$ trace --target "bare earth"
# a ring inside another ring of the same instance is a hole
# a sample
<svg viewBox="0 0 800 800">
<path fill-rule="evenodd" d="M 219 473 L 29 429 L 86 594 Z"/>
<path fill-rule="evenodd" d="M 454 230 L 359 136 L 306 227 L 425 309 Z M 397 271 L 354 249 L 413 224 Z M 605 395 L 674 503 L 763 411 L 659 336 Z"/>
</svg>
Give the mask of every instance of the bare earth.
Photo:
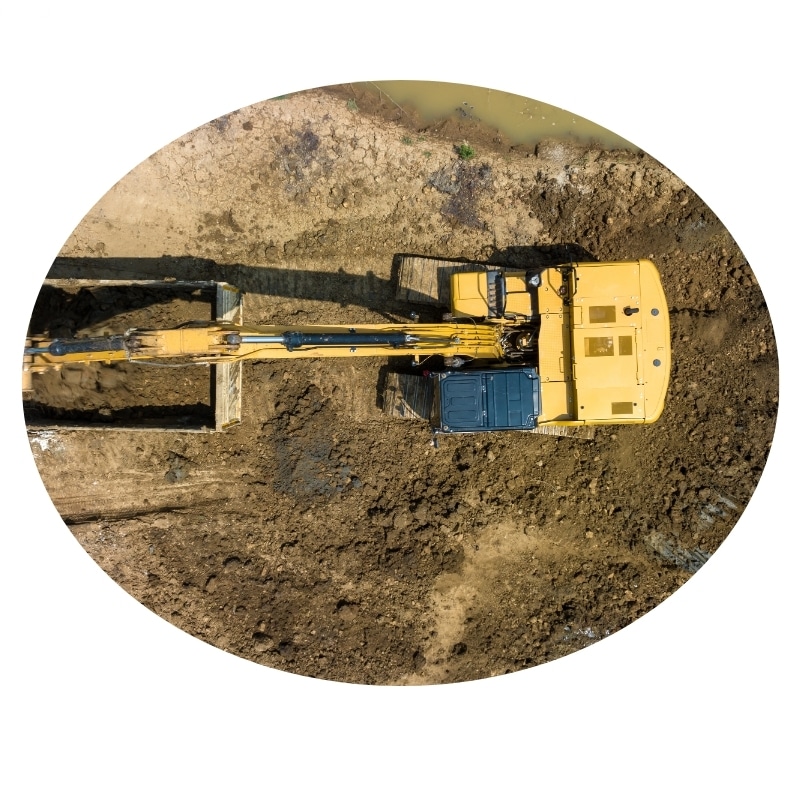
<svg viewBox="0 0 800 800">
<path fill-rule="evenodd" d="M 388 419 L 378 405 L 384 361 L 304 360 L 245 364 L 243 424 L 225 433 L 70 428 L 47 420 L 139 423 L 154 407 L 168 421 L 187 411 L 208 415 L 207 373 L 130 366 L 62 373 L 41 382 L 28 412 L 31 446 L 45 485 L 68 527 L 99 566 L 148 608 L 194 636 L 244 658 L 302 675 L 367 684 L 417 684 L 471 680 L 534 666 L 587 646 L 631 623 L 679 588 L 717 549 L 748 503 L 768 456 L 777 410 L 777 357 L 769 313 L 746 259 L 719 220 L 679 178 L 645 154 L 551 141 L 513 149 L 501 135 L 466 117 L 424 128 L 411 112 L 343 86 L 272 100 L 213 121 L 155 154 L 119 182 L 77 227 L 51 270 L 51 277 L 220 279 L 244 289 L 246 322 L 365 322 L 406 319 L 411 309 L 394 299 L 396 256 L 406 253 L 516 265 L 580 259 L 652 258 L 660 268 L 671 312 L 673 371 L 667 409 L 655 426 L 602 428 L 592 442 L 516 433 L 442 437 L 434 450 L 425 424 Z M 43 291 L 33 315 L 31 332 L 72 335 L 209 318 L 204 299 L 184 292 L 159 305 L 143 292 L 120 295 Z M 476 158 L 459 161 L 454 146 L 468 139 Z"/>
</svg>

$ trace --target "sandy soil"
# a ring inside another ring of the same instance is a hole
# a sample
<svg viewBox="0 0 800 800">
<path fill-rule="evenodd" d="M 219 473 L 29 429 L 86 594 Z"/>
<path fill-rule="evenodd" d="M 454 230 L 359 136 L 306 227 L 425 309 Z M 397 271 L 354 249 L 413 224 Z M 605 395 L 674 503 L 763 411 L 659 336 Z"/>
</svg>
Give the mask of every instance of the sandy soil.
<svg viewBox="0 0 800 800">
<path fill-rule="evenodd" d="M 100 567 L 143 604 L 188 633 L 247 659 L 300 674 L 364 684 L 410 684 L 461 681 L 509 672 L 553 660 L 615 633 L 675 592 L 715 552 L 748 503 L 768 456 L 777 410 L 777 356 L 768 310 L 747 260 L 715 215 L 679 178 L 645 154 L 553 141 L 512 148 L 501 135 L 464 116 L 424 127 L 412 112 L 344 86 L 272 100 L 209 123 L 155 154 L 113 187 L 74 231 L 49 277 L 225 279 L 244 289 L 247 322 L 366 322 L 406 318 L 410 310 L 394 299 L 395 258 L 403 252 L 514 265 L 584 259 L 652 258 L 660 266 L 670 308 L 674 365 L 667 409 L 655 426 L 601 429 L 592 442 L 512 433 L 443 438 L 434 450 L 424 424 L 386 419 L 377 403 L 384 361 L 259 362 L 245 365 L 243 424 L 223 434 L 112 428 L 107 423 L 134 425 L 157 415 L 172 423 L 209 418 L 207 374 L 135 367 L 62 372 L 41 382 L 27 410 L 32 451 L 47 489 L 70 530 Z M 65 335 L 208 317 L 207 298 L 187 291 L 159 300 L 139 290 L 121 295 L 46 289 L 33 313 L 31 332 Z M 459 161 L 454 146 L 468 139 L 476 158 Z M 76 419 L 101 425 L 89 430 L 65 426 Z"/>
</svg>

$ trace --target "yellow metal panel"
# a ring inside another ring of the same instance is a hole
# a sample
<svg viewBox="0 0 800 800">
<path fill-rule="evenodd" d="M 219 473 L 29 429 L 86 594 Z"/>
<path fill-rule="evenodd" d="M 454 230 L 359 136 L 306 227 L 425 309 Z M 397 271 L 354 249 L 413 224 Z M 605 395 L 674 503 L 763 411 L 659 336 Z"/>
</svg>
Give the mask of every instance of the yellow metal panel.
<svg viewBox="0 0 800 800">
<path fill-rule="evenodd" d="M 573 302 L 585 306 L 587 298 L 603 298 L 604 301 L 613 299 L 624 304 L 633 298 L 638 298 L 640 285 L 639 281 L 640 261 L 632 261 L 628 262 L 604 263 L 583 263 L 576 265 L 575 273 L 577 280 Z"/>
<path fill-rule="evenodd" d="M 523 292 L 527 293 L 527 286 L 525 280 L 525 273 L 506 273 L 505 278 L 506 290 L 510 293 Z"/>
<path fill-rule="evenodd" d="M 538 341 L 539 353 L 539 373 L 543 383 L 551 380 L 563 381 L 565 376 L 565 363 L 568 364 L 570 360 L 569 351 L 569 332 L 566 315 L 561 313 L 542 314 Z"/>
<path fill-rule="evenodd" d="M 538 311 L 540 314 L 561 312 L 563 308 L 563 299 L 559 294 L 559 290 L 562 285 L 562 274 L 555 269 L 550 268 L 541 271 L 541 283 L 537 291 Z"/>
<path fill-rule="evenodd" d="M 645 414 L 644 399 L 644 390 L 640 384 L 636 343 L 631 341 L 630 354 L 620 354 L 620 336 L 624 339 L 623 353 L 628 351 L 627 342 L 634 337 L 635 328 L 615 328 L 603 326 L 595 329 L 576 329 L 574 333 L 574 373 L 578 415 L 581 419 L 604 420 L 613 418 L 612 405 L 616 403 L 634 403 L 632 414 L 628 415 L 633 418 L 643 418 Z"/>
<path fill-rule="evenodd" d="M 619 387 L 594 387 L 588 392 L 582 392 L 577 388 L 577 407 L 576 412 L 579 418 L 584 420 L 589 424 L 599 424 L 633 422 L 640 423 L 644 422 L 644 410 L 645 404 L 644 387 L 635 385 Z M 630 407 L 631 413 L 613 413 L 623 408 Z M 576 381 L 576 388 L 580 386 L 580 381 Z"/>
<path fill-rule="evenodd" d="M 572 384 L 564 381 L 541 382 L 540 390 L 541 402 L 541 413 L 539 419 L 539 424 L 551 421 L 565 421 L 574 419 L 572 396 Z"/>
<path fill-rule="evenodd" d="M 465 272 L 461 273 L 454 273 L 451 278 L 451 310 L 455 317 L 468 317 L 481 318 L 486 316 L 488 312 L 488 293 L 487 274 L 483 272 Z"/>
<path fill-rule="evenodd" d="M 663 411 L 671 368 L 671 357 L 669 312 L 664 292 L 656 266 L 649 260 L 644 259 L 640 261 L 641 269 L 641 279 L 642 341 L 641 364 L 642 376 L 645 386 L 645 422 L 654 422 Z"/>
<path fill-rule="evenodd" d="M 505 312 L 529 318 L 532 316 L 532 310 L 531 295 L 526 291 L 521 292 L 511 292 L 507 294 L 506 301 Z"/>
</svg>

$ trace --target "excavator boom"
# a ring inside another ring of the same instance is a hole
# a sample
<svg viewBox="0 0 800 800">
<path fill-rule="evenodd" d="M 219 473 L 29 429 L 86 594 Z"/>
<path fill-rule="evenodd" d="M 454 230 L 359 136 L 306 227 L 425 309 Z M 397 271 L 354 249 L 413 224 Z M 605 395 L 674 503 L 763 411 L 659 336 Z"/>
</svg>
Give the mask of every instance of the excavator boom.
<svg viewBox="0 0 800 800">
<path fill-rule="evenodd" d="M 207 363 L 254 359 L 395 356 L 402 353 L 424 357 L 432 355 L 473 360 L 502 360 L 501 326 L 489 323 L 335 326 L 248 326 L 213 323 L 209 324 L 192 324 L 168 330 L 131 330 L 122 335 L 79 339 L 29 339 L 25 349 L 25 371 L 33 373 L 72 363 L 179 360 L 190 362 Z"/>
</svg>

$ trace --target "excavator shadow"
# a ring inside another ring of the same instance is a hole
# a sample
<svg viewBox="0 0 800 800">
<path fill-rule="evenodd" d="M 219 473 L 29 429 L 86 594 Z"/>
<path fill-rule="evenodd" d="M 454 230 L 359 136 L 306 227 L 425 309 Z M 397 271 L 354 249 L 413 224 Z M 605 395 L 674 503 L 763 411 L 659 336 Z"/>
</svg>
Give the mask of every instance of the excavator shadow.
<svg viewBox="0 0 800 800">
<path fill-rule="evenodd" d="M 347 272 L 341 269 L 333 271 L 296 269 L 289 266 L 251 266 L 240 264 L 220 264 L 209 259 L 166 256 L 159 258 L 57 258 L 47 275 L 47 281 L 159 281 L 227 283 L 236 287 L 245 295 L 291 299 L 334 302 L 342 306 L 358 306 L 382 313 L 402 312 L 402 305 L 395 299 L 395 289 L 391 278 L 382 278 L 369 270 L 361 274 Z M 131 297 L 132 303 L 145 301 Z"/>
<path fill-rule="evenodd" d="M 379 313 L 407 315 L 414 301 L 398 295 L 402 260 L 408 257 L 431 258 L 424 254 L 398 253 L 393 257 L 390 278 L 383 278 L 368 270 L 362 273 L 356 272 L 294 269 L 290 266 L 254 266 L 239 264 L 220 264 L 212 260 L 188 256 L 165 256 L 158 258 L 92 258 L 58 257 L 47 274 L 47 280 L 134 281 L 219 282 L 236 286 L 242 293 L 273 297 L 334 302 L 344 306 L 359 306 Z M 565 244 L 493 248 L 485 258 L 478 259 L 456 258 L 447 263 L 480 263 L 511 268 L 547 267 L 574 261 L 598 261 L 596 257 L 578 244 Z M 129 298 L 129 304 L 147 303 L 147 296 Z M 102 310 L 95 309 L 95 318 L 99 321 Z M 110 317 L 115 309 L 108 307 Z"/>
</svg>

